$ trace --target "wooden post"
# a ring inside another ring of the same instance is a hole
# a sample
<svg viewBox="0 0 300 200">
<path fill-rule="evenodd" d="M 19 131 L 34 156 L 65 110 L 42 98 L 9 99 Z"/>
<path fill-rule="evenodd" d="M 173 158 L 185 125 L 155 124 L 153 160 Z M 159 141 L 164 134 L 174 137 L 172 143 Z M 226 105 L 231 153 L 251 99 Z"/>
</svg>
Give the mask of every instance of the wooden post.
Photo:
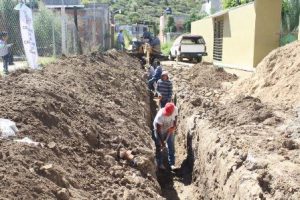
<svg viewBox="0 0 300 200">
<path fill-rule="evenodd" d="M 80 38 L 78 26 L 78 15 L 77 8 L 75 5 L 74 10 L 74 22 L 76 30 L 76 41 L 78 46 L 77 50 L 78 48 L 78 52 L 76 53 L 83 54 L 83 52 Z"/>
<path fill-rule="evenodd" d="M 65 11 L 65 7 L 66 6 L 62 5 L 61 10 L 61 24 L 62 28 L 61 26 L 62 38 L 62 54 L 67 55 L 67 51 L 66 38 L 66 26 Z"/>
<path fill-rule="evenodd" d="M 111 48 L 114 48 L 114 41 L 115 27 L 114 13 L 112 11 L 111 14 Z"/>
<path fill-rule="evenodd" d="M 53 56 L 56 57 L 56 47 L 55 32 L 55 24 L 53 20 L 52 25 L 52 36 L 53 50 Z"/>
</svg>

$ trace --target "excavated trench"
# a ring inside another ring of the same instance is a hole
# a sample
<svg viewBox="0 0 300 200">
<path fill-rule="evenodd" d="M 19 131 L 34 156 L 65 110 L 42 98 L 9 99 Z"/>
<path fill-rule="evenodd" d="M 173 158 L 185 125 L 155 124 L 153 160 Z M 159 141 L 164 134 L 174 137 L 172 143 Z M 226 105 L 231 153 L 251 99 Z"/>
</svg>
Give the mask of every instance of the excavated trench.
<svg viewBox="0 0 300 200">
<path fill-rule="evenodd" d="M 194 162 L 194 158 L 192 146 L 192 136 L 189 134 L 187 134 L 186 139 L 185 149 L 180 151 L 185 151 L 184 155 L 179 156 L 184 158 L 181 162 L 174 171 L 168 170 L 156 170 L 156 174 L 158 182 L 161 188 L 162 194 L 163 197 L 169 200 L 179 200 L 180 197 L 177 190 L 181 189 L 176 187 L 175 183 L 178 182 L 186 186 L 192 184 L 192 177 Z M 158 110 L 157 103 L 154 99 L 153 93 L 150 93 L 150 101 L 151 119 L 152 123 Z M 167 151 L 165 150 L 163 154 L 163 161 L 165 166 L 168 166 L 167 157 Z M 153 124 L 151 123 L 150 127 L 153 131 Z M 176 140 L 176 135 L 175 138 Z"/>
<path fill-rule="evenodd" d="M 180 163 L 177 162 L 176 169 L 172 171 L 167 169 L 168 170 L 157 170 L 156 173 L 157 180 L 161 188 L 162 194 L 163 197 L 169 200 L 177 200 L 181 199 L 178 193 L 183 191 L 185 186 L 192 185 L 192 178 L 194 163 L 194 155 L 192 147 L 193 142 L 193 138 L 190 134 L 180 133 L 181 130 L 177 130 L 175 137 L 176 141 L 176 135 L 186 135 L 185 143 L 184 147 L 178 146 L 181 148 L 179 152 L 181 153 L 179 156 Z M 151 121 L 152 123 L 158 110 L 157 102 L 154 99 L 153 93 L 150 93 L 150 99 Z M 163 154 L 163 161 L 165 166 L 168 166 L 167 150 L 165 150 Z M 176 183 L 180 183 L 184 187 L 176 187 Z M 151 130 L 153 130 L 153 125 L 151 122 L 150 126 Z M 176 152 L 178 150 L 175 146 Z M 154 137 L 153 134 L 152 132 L 152 137 Z"/>
<path fill-rule="evenodd" d="M 177 97 L 177 105 L 179 109 L 178 124 L 175 140 L 176 162 L 178 169 L 173 172 L 166 172 L 158 171 L 157 176 L 162 192 L 162 196 L 168 199 L 284 199 L 299 199 L 300 191 L 299 182 L 299 162 L 297 158 L 299 154 L 299 143 L 292 138 L 297 138 L 295 128 L 300 126 L 295 117 L 283 118 L 290 113 L 297 117 L 293 110 L 282 110 L 264 103 L 258 98 L 241 94 L 233 97 L 224 103 L 224 97 L 231 97 L 228 91 L 235 83 L 237 79 L 236 75 L 226 73 L 223 69 L 216 68 L 210 65 L 201 64 L 189 68 L 180 66 L 163 66 L 170 72 L 174 92 Z M 289 131 L 295 135 L 286 136 Z"/>
<path fill-rule="evenodd" d="M 4 184 L 0 185 L 1 198 L 13 199 L 17 196 L 22 199 L 161 199 L 160 194 L 167 199 L 300 199 L 300 186 L 299 145 L 297 141 L 300 126 L 299 119 L 285 125 L 282 118 L 276 116 L 282 116 L 256 98 L 248 96 L 240 96 L 222 105 L 223 96 L 236 77 L 210 65 L 197 65 L 188 69 L 184 67 L 165 67 L 170 73 L 177 99 L 177 106 L 179 110 L 178 126 L 175 138 L 176 162 L 177 169 L 173 171 L 155 171 L 154 160 L 154 143 L 151 139 L 149 125 L 155 115 L 155 103 L 149 100 L 145 90 L 146 86 L 138 61 L 127 55 L 112 51 L 105 54 L 95 53 L 88 55 L 61 60 L 39 72 L 21 71 L 1 80 L 1 101 L 0 110 L 3 116 L 16 122 L 21 131 L 19 137 L 27 136 L 42 144 L 36 148 L 11 141 L 0 141 L 0 179 Z M 117 148 L 120 143 L 128 150 L 133 150 L 138 160 L 137 169 L 124 160 L 117 161 Z M 151 121 L 149 115 L 151 109 Z"/>
</svg>

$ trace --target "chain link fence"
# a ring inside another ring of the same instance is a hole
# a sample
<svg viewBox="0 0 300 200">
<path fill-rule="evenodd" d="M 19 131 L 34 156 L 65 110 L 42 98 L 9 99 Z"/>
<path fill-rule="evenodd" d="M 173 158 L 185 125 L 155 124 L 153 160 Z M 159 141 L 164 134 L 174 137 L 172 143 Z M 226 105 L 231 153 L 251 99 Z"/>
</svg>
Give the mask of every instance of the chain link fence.
<svg viewBox="0 0 300 200">
<path fill-rule="evenodd" d="M 70 55 L 85 53 L 96 50 L 102 50 L 109 49 L 111 45 L 110 34 L 109 9 L 107 5 L 94 4 L 84 7 L 81 4 L 80 7 L 70 7 L 64 6 L 52 7 L 50 8 L 41 1 L 39 3 L 27 4 L 33 11 L 33 18 L 37 49 L 39 57 L 58 57 L 63 54 Z M 16 0 L 0 0 L 0 31 L 4 31 L 8 32 L 9 38 L 8 43 L 14 43 L 11 50 L 16 60 L 26 60 L 21 37 L 19 17 L 19 11 L 14 9 L 15 7 L 20 1 Z"/>
</svg>

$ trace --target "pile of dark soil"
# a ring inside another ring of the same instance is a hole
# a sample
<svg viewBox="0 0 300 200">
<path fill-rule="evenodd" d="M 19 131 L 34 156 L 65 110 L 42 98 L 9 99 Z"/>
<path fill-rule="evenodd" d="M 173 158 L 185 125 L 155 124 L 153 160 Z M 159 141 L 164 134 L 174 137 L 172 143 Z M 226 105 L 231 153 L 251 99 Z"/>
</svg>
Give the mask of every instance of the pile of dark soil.
<svg viewBox="0 0 300 200">
<path fill-rule="evenodd" d="M 153 148 L 149 126 L 150 118 L 150 111 L 146 86 L 142 78 L 143 72 L 138 61 L 125 54 L 112 51 L 104 54 L 96 53 L 82 56 L 65 58 L 38 71 L 33 72 L 28 70 L 18 71 L 5 78 L 0 79 L 0 116 L 15 121 L 20 131 L 16 138 L 28 137 L 41 145 L 35 146 L 18 143 L 12 140 L 0 140 L 0 183 L 1 198 L 8 199 L 130 199 L 159 199 L 159 186 L 155 178 L 155 172 Z M 138 160 L 138 167 L 132 167 L 126 162 L 116 161 L 116 148 L 121 143 L 126 149 L 132 149 Z"/>
<path fill-rule="evenodd" d="M 176 75 L 175 79 L 181 81 L 188 81 L 193 87 L 210 88 L 219 88 L 221 87 L 221 83 L 225 81 L 233 81 L 237 79 L 237 76 L 233 74 L 226 73 L 223 68 L 219 68 L 211 65 L 209 64 L 198 64 L 196 65 L 195 65 L 191 68 L 187 70 L 182 68 L 181 69 L 177 69 L 175 73 Z"/>
<path fill-rule="evenodd" d="M 216 123 L 216 126 L 221 126 L 225 127 L 231 125 L 239 126 L 239 125 L 264 123 L 270 125 L 274 125 L 280 121 L 279 117 L 276 117 L 270 108 L 262 103 L 260 99 L 249 96 L 238 96 L 235 100 L 225 105 L 221 105 L 219 109 L 217 109 L 213 119 Z"/>
</svg>

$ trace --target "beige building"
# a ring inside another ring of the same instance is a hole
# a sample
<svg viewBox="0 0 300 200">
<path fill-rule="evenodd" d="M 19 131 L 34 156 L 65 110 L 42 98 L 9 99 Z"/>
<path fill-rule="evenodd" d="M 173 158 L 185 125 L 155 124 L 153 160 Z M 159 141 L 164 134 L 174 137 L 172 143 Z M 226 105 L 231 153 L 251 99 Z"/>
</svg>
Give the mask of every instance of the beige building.
<svg viewBox="0 0 300 200">
<path fill-rule="evenodd" d="M 271 51 L 279 46 L 281 15 L 281 0 L 254 0 L 256 1 L 227 10 L 222 11 L 198 21 L 193 22 L 191 33 L 202 35 L 207 43 L 207 48 L 208 56 L 204 57 L 204 61 L 211 62 L 217 65 L 225 67 L 237 68 L 247 70 L 253 70 L 262 59 Z"/>
</svg>

